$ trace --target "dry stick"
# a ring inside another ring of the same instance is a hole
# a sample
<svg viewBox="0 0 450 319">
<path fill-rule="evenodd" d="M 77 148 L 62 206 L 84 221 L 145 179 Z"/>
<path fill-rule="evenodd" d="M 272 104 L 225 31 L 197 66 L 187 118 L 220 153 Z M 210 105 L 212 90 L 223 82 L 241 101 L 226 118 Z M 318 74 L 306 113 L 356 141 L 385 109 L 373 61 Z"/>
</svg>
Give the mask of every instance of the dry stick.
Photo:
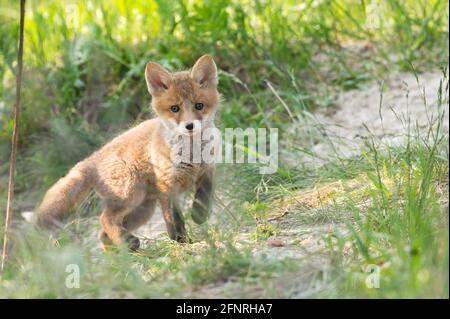
<svg viewBox="0 0 450 319">
<path fill-rule="evenodd" d="M 21 0 L 20 7 L 20 31 L 19 38 L 18 61 L 18 68 L 16 78 L 16 93 L 14 109 L 14 125 L 13 130 L 11 152 L 9 172 L 8 191 L 7 206 L 6 210 L 5 225 L 3 247 L 1 266 L 1 270 L 3 271 L 6 262 L 9 254 L 9 232 L 12 216 L 12 208 L 14 193 L 14 177 L 16 162 L 16 157 L 18 137 L 18 129 L 20 105 L 20 93 L 22 77 L 23 53 L 23 40 L 24 26 L 25 4 L 25 0 Z"/>
<path fill-rule="evenodd" d="M 267 85 L 272 92 L 277 98 L 281 103 L 288 113 L 294 123 L 296 122 L 296 120 L 293 114 L 290 110 L 288 106 L 280 96 L 276 90 L 274 88 L 269 81 L 265 80 L 267 81 L 265 81 Z"/>
</svg>

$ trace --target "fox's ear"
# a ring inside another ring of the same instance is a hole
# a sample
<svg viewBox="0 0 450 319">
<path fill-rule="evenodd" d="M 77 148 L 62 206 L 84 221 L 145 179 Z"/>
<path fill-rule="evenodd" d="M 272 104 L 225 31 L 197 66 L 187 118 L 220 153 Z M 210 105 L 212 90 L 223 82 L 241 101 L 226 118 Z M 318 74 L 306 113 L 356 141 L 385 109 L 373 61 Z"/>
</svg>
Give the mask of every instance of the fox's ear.
<svg viewBox="0 0 450 319">
<path fill-rule="evenodd" d="M 148 62 L 146 66 L 145 73 L 145 77 L 148 89 L 150 94 L 154 95 L 163 92 L 168 89 L 172 81 L 172 76 L 168 71 L 158 64 L 154 62 Z"/>
<path fill-rule="evenodd" d="M 218 82 L 217 72 L 217 68 L 215 63 L 212 57 L 208 55 L 204 55 L 199 58 L 193 67 L 191 71 L 191 77 L 196 81 L 203 87 L 213 86 L 217 86 Z"/>
</svg>

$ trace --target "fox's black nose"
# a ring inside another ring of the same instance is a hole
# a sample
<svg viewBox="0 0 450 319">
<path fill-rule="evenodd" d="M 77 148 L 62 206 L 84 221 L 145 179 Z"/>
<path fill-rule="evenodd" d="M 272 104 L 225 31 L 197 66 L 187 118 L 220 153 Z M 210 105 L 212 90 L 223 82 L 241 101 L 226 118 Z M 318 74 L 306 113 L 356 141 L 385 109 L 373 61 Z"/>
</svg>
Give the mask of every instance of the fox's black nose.
<svg viewBox="0 0 450 319">
<path fill-rule="evenodd" d="M 185 124 L 187 125 L 185 126 L 187 130 L 193 130 L 194 126 L 194 124 L 192 123 L 187 123 L 189 124 Z"/>
</svg>

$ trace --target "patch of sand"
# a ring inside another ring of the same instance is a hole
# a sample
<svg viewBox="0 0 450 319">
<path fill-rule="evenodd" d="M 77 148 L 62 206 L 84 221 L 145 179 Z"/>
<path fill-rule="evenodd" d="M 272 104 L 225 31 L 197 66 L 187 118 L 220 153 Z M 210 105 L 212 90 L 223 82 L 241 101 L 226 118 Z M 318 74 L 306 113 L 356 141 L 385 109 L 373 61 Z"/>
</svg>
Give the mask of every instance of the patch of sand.
<svg viewBox="0 0 450 319">
<path fill-rule="evenodd" d="M 336 112 L 329 112 L 329 110 L 319 110 L 312 116 L 314 123 L 309 122 L 299 128 L 294 125 L 293 129 L 300 129 L 296 136 L 303 136 L 298 134 L 312 132 L 308 129 L 309 125 L 323 129 L 322 136 L 326 134 L 327 138 L 315 139 L 316 143 L 311 146 L 313 152 L 323 159 L 313 156 L 295 157 L 295 161 L 312 162 L 320 165 L 329 155 L 334 153 L 333 148 L 342 157 L 352 156 L 360 153 L 360 149 L 369 133 L 365 127 L 381 142 L 390 145 L 397 145 L 404 141 L 407 130 L 408 113 L 411 123 L 417 123 L 419 128 L 425 129 L 429 122 L 437 117 L 440 112 L 445 112 L 442 130 L 447 135 L 449 131 L 449 118 L 448 95 L 443 97 L 445 101 L 443 110 L 438 109 L 438 91 L 443 75 L 439 70 L 418 75 L 418 81 L 413 73 L 399 73 L 383 83 L 384 90 L 381 96 L 381 84 L 373 82 L 362 89 L 343 92 L 338 93 L 334 103 Z M 149 238 L 156 238 L 166 231 L 161 212 L 158 208 L 151 221 L 139 230 L 140 235 Z M 292 145 L 286 145 L 279 146 L 282 153 L 291 153 Z M 311 190 L 317 195 L 318 191 L 325 194 L 331 190 L 327 189 Z"/>
<path fill-rule="evenodd" d="M 302 146 L 312 149 L 315 155 L 307 154 L 301 157 L 294 155 L 296 161 L 308 162 L 319 165 L 329 160 L 330 156 L 348 157 L 359 154 L 367 136 L 372 135 L 379 144 L 394 146 L 403 143 L 408 129 L 408 121 L 419 128 L 419 132 L 425 129 L 444 111 L 444 118 L 442 130 L 445 135 L 449 133 L 448 92 L 443 87 L 443 93 L 447 92 L 442 108 L 438 107 L 438 92 L 443 75 L 438 71 L 418 75 L 418 81 L 412 73 L 401 73 L 384 82 L 382 95 L 380 83 L 372 83 L 363 89 L 337 93 L 333 109 L 319 110 L 314 114 L 310 114 L 302 124 L 292 126 L 291 134 L 295 134 L 294 143 L 299 141 L 298 137 L 307 134 L 317 134 L 312 138 L 308 137 L 312 144 Z M 347 233 L 346 229 L 339 219 L 334 220 L 330 219 L 315 223 L 313 216 L 320 215 L 320 210 L 325 210 L 336 201 L 336 194 L 344 191 L 348 192 L 362 187 L 360 180 L 354 180 L 345 185 L 339 181 L 316 187 L 274 204 L 281 209 L 274 212 L 267 222 L 276 225 L 278 233 L 264 242 L 256 243 L 253 253 L 256 257 L 260 255 L 275 259 L 293 258 L 305 265 L 300 273 L 285 275 L 291 278 L 287 281 L 280 278 L 278 289 L 287 284 L 282 281 L 290 282 L 290 287 L 283 287 L 283 293 L 279 292 L 276 296 L 291 297 L 310 297 L 318 287 L 311 286 L 314 277 L 323 272 L 329 256 L 322 256 L 325 235 L 338 228 L 341 233 Z M 185 291 L 188 297 L 234 297 L 238 295 L 257 297 L 265 296 L 268 292 L 257 284 L 244 286 L 240 283 L 232 280 L 225 283 L 216 283 L 200 287 L 193 291 Z M 148 225 L 140 229 L 139 233 L 146 238 L 161 238 L 165 232 L 165 225 L 159 210 Z M 243 228 L 236 238 L 238 245 L 249 241 L 249 230 Z M 293 146 L 281 141 L 280 150 L 282 156 L 292 154 Z"/>
<path fill-rule="evenodd" d="M 291 133 L 302 137 L 300 141 L 298 137 L 292 144 L 281 148 L 287 153 L 295 143 L 312 151 L 314 155 L 308 154 L 294 158 L 286 154 L 288 161 L 307 162 L 318 164 L 324 163 L 331 156 L 348 157 L 358 155 L 367 137 L 373 136 L 378 143 L 391 146 L 401 145 L 405 141 L 408 130 L 408 122 L 412 124 L 412 134 L 417 126 L 421 132 L 426 130 L 430 123 L 436 124 L 436 119 L 440 114 L 444 113 L 442 132 L 448 135 L 449 127 L 448 91 L 444 90 L 448 82 L 442 82 L 443 105 L 439 106 L 438 99 L 438 91 L 443 79 L 443 72 L 435 71 L 418 75 L 418 80 L 413 73 L 401 73 L 394 76 L 383 83 L 371 82 L 366 88 L 337 93 L 334 102 L 335 111 L 330 113 L 330 109 L 320 109 L 314 114 L 308 114 L 303 122 L 293 126 Z M 302 141 L 313 141 L 308 145 Z"/>
</svg>

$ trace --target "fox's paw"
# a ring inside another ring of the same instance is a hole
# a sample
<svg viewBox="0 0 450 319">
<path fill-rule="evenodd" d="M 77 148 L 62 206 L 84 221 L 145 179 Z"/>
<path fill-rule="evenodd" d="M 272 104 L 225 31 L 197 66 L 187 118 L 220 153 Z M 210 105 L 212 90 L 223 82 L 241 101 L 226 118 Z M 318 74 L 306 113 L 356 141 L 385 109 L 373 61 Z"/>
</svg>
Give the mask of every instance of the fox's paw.
<svg viewBox="0 0 450 319">
<path fill-rule="evenodd" d="M 195 223 L 200 225 L 206 222 L 210 214 L 210 213 L 209 209 L 207 209 L 199 205 L 194 204 L 191 215 L 193 220 Z"/>
<path fill-rule="evenodd" d="M 192 242 L 192 241 L 188 235 L 186 234 L 178 234 L 175 236 L 175 240 L 179 243 L 187 243 L 191 244 Z"/>
<path fill-rule="evenodd" d="M 189 237 L 183 227 L 183 230 L 176 231 L 175 229 L 170 229 L 168 232 L 169 237 L 170 239 L 178 242 L 179 243 L 192 243 L 192 241 Z"/>
<path fill-rule="evenodd" d="M 128 235 L 126 239 L 128 249 L 133 252 L 138 250 L 140 246 L 140 240 L 136 237 L 132 235 Z"/>
<path fill-rule="evenodd" d="M 104 230 L 100 230 L 98 237 L 98 238 L 100 241 L 101 248 L 105 251 L 106 251 L 110 250 L 113 246 L 113 244 L 111 240 L 109 238 Z"/>
</svg>

